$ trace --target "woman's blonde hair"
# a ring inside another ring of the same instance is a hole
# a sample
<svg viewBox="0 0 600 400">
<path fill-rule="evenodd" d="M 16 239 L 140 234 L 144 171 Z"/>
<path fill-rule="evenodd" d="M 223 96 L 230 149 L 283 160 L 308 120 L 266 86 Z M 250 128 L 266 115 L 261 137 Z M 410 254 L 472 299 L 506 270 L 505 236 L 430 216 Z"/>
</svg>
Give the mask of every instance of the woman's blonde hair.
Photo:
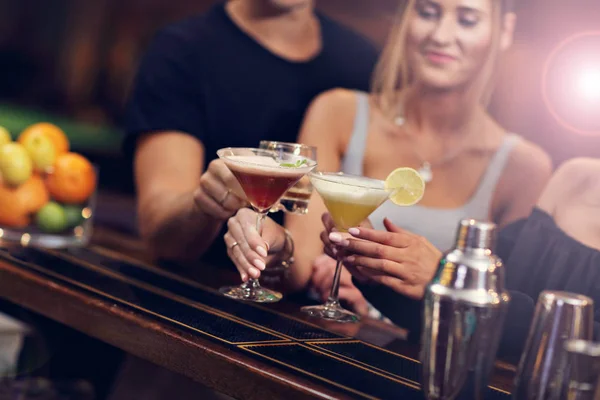
<svg viewBox="0 0 600 400">
<path fill-rule="evenodd" d="M 417 0 L 402 0 L 400 6 L 397 20 L 392 29 L 374 72 L 371 91 L 378 105 L 385 115 L 392 118 L 397 116 L 399 91 L 410 86 L 414 79 L 410 70 L 405 52 L 408 23 Z M 492 38 L 488 56 L 485 65 L 473 82 L 470 88 L 474 94 L 479 97 L 481 103 L 485 105 L 489 103 L 494 87 L 494 79 L 498 59 L 503 16 L 512 9 L 512 0 L 492 0 Z"/>
</svg>

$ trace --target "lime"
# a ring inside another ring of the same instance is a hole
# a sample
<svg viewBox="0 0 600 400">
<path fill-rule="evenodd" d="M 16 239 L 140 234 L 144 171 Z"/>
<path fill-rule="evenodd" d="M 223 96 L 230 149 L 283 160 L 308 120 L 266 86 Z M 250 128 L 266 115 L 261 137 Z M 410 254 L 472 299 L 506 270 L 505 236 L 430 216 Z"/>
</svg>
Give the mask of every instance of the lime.
<svg viewBox="0 0 600 400">
<path fill-rule="evenodd" d="M 78 206 L 72 205 L 64 205 L 64 211 L 67 221 L 68 227 L 75 227 L 79 225 L 83 220 L 82 212 L 82 208 Z"/>
<path fill-rule="evenodd" d="M 12 138 L 10 132 L 5 128 L 1 126 L 0 127 L 0 146 L 1 146 L 12 141 Z"/>
<path fill-rule="evenodd" d="M 25 148 L 20 144 L 13 142 L 0 146 L 0 173 L 5 183 L 9 185 L 16 186 L 20 185 L 25 182 L 32 176 L 33 164 L 31 159 Z"/>
<path fill-rule="evenodd" d="M 419 202 L 424 194 L 425 184 L 420 174 L 415 170 L 411 168 L 401 167 L 391 172 L 385 180 L 385 186 L 388 190 L 392 189 L 394 191 L 390 197 L 390 199 L 394 204 L 402 206 L 410 206 Z"/>
<path fill-rule="evenodd" d="M 43 207 L 39 211 L 36 216 L 36 221 L 39 228 L 43 231 L 49 233 L 57 233 L 65 230 L 68 226 L 67 215 L 66 217 L 65 211 L 62 206 L 55 202 L 49 202 Z"/>
</svg>

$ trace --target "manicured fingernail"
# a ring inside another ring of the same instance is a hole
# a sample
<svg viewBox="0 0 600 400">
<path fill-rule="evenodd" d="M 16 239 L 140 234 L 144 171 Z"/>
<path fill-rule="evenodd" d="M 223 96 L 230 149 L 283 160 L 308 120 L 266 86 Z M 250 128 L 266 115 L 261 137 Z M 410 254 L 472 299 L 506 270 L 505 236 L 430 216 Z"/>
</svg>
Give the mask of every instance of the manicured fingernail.
<svg viewBox="0 0 600 400">
<path fill-rule="evenodd" d="M 262 261 L 257 259 L 256 258 L 252 264 L 260 270 L 264 270 L 266 267 L 265 263 Z"/>
<path fill-rule="evenodd" d="M 259 270 L 255 268 L 250 268 L 248 272 L 249 274 L 250 275 L 255 278 L 259 278 L 258 277 L 260 274 Z"/>
<path fill-rule="evenodd" d="M 360 234 L 360 230 L 357 228 L 350 228 L 348 231 L 351 235 L 356 236 Z"/>
<path fill-rule="evenodd" d="M 329 234 L 329 238 L 332 242 L 337 243 L 341 242 L 342 240 L 342 235 L 338 233 L 332 232 Z"/>
<path fill-rule="evenodd" d="M 349 256 L 344 258 L 344 261 L 350 263 L 354 263 L 356 259 L 356 257 L 354 256 Z"/>
<path fill-rule="evenodd" d="M 263 257 L 267 257 L 268 256 L 268 252 L 264 247 L 260 246 L 259 245 L 256 249 L 256 251 L 259 255 Z"/>
<path fill-rule="evenodd" d="M 247 274 L 243 273 L 241 275 L 242 282 L 243 281 L 245 282 L 246 281 L 248 277 L 247 278 Z"/>
<path fill-rule="evenodd" d="M 330 235 L 329 237 L 332 242 L 339 246 L 345 247 L 349 245 L 349 241 L 345 239 L 344 240 L 340 233 L 330 233 Z M 334 239 L 332 239 L 332 234 L 334 237 Z"/>
</svg>

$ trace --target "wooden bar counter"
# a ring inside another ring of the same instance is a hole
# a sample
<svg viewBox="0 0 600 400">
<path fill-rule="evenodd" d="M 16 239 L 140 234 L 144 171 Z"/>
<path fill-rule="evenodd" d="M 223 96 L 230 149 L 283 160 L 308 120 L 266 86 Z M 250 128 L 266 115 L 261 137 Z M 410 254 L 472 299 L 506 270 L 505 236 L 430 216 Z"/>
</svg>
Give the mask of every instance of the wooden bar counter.
<svg viewBox="0 0 600 400">
<path fill-rule="evenodd" d="M 191 277 L 149 265 L 146 253 L 138 240 L 106 229 L 96 228 L 93 244 L 87 248 L 59 251 L 13 248 L 0 251 L 0 297 L 119 348 L 128 353 L 190 378 L 216 391 L 241 399 L 422 399 L 419 384 L 418 348 L 406 341 L 404 330 L 375 321 L 367 321 L 352 325 L 337 324 L 305 318 L 299 311 L 300 302 L 291 297 L 272 305 L 249 304 L 224 298 L 216 290 L 221 284 L 239 284 L 239 275 L 208 266 L 199 266 L 203 277 L 202 284 Z M 499 365 L 487 399 L 508 399 L 513 368 Z"/>
</svg>

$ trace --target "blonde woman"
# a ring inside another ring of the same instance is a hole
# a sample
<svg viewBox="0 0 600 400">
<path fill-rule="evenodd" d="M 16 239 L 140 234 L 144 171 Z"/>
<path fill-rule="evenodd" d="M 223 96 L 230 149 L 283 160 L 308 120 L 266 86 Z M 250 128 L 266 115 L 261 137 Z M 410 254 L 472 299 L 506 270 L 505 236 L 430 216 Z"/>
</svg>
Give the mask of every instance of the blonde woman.
<svg viewBox="0 0 600 400">
<path fill-rule="evenodd" d="M 339 89 L 323 93 L 312 104 L 305 118 L 299 141 L 318 147 L 319 169 L 323 171 L 339 171 L 381 179 L 398 166 L 409 166 L 419 170 L 427 183 L 425 195 L 419 205 L 407 208 L 397 207 L 388 202 L 371 215 L 370 221 L 375 229 L 384 230 L 396 225 L 426 240 L 441 251 L 451 246 L 458 221 L 464 217 L 492 220 L 502 226 L 529 214 L 551 174 L 551 161 L 539 147 L 502 128 L 486 111 L 486 104 L 492 92 L 494 74 L 500 55 L 511 46 L 516 19 L 508 0 L 409 0 L 404 3 L 374 75 L 372 94 Z M 322 231 L 321 215 L 327 211 L 316 194 L 311 200 L 311 210 L 307 216 L 286 218 L 285 225 L 296 244 L 295 263 L 289 274 L 293 288 L 305 288 L 313 276 L 313 285 L 324 295 L 329 290 L 334 264 L 322 256 L 314 269 L 313 263 L 324 249 L 318 235 Z M 261 238 L 251 227 L 255 217 L 247 210 L 242 210 L 229 221 L 229 232 L 224 236 L 230 255 L 244 278 L 258 276 L 273 254 L 288 256 L 285 248 L 291 248 L 291 239 L 286 239 L 283 227 L 270 223 L 266 225 Z M 365 303 L 345 271 L 339 295 L 365 311 Z M 422 278 L 415 263 L 406 265 L 407 275 L 415 278 L 407 286 L 421 284 Z M 270 257 L 260 256 L 264 249 L 269 249 Z M 384 227 L 384 217 L 390 219 Z"/>
</svg>

